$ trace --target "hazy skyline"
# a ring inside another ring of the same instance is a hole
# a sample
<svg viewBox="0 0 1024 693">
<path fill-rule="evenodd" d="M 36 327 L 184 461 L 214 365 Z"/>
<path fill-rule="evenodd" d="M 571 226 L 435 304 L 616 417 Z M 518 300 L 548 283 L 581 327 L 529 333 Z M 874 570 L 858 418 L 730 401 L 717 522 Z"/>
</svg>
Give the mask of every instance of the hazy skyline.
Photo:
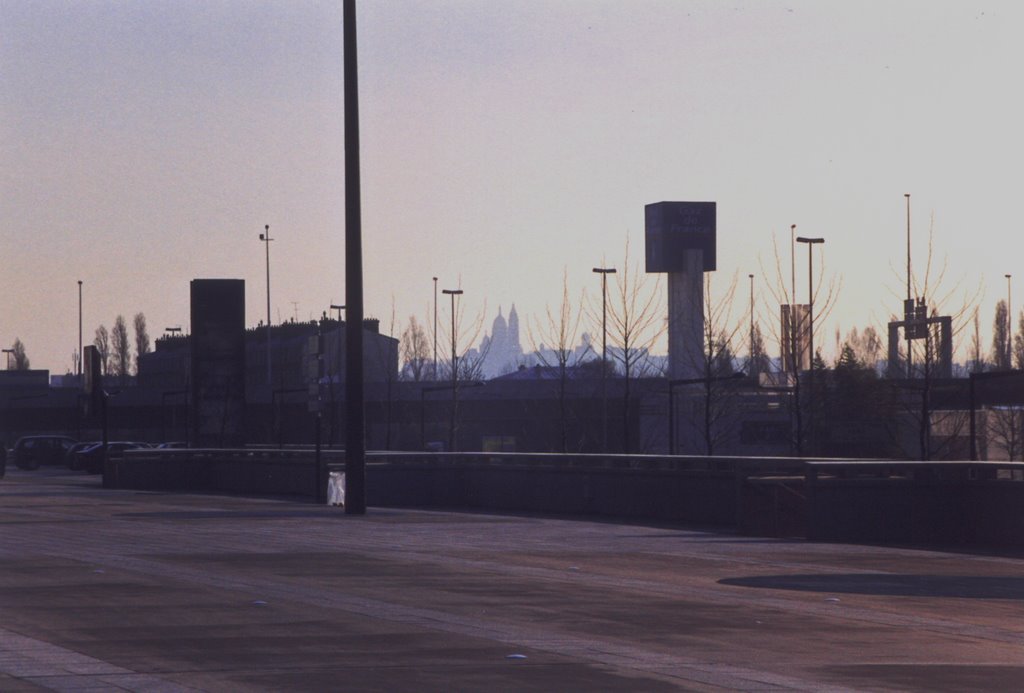
<svg viewBox="0 0 1024 693">
<path fill-rule="evenodd" d="M 643 260 L 643 205 L 664 200 L 710 200 L 718 202 L 718 267 L 713 286 L 722 289 L 739 277 L 733 319 L 746 319 L 749 275 L 754 273 L 763 331 L 779 313 L 764 285 L 776 238 L 788 270 L 789 229 L 827 239 L 814 265 L 842 277 L 843 290 L 817 344 L 831 355 L 834 329 L 882 327 L 904 294 L 906 225 L 904 193 L 911 193 L 914 267 L 923 270 L 932 222 L 936 272 L 944 261 L 951 306 L 983 286 L 979 304 L 983 346 L 989 349 L 994 308 L 1023 251 L 1015 192 L 1024 150 L 1024 103 L 1016 92 L 1024 9 L 1013 3 L 621 2 L 359 2 L 359 29 L 366 315 L 380 318 L 387 333 L 394 303 L 396 337 L 412 314 L 429 324 L 434 288 L 462 287 L 468 316 L 515 302 L 523 325 L 561 301 L 563 267 L 573 295 L 600 291 L 592 266 L 620 264 L 628 236 L 634 261 Z M 189 327 L 188 282 L 194 278 L 245 278 L 248 325 L 266 318 L 263 225 L 270 224 L 272 319 L 313 318 L 344 299 L 341 3 L 307 1 L 48 2 L 44 0 L 0 0 L 0 171 L 1 345 L 22 339 L 34 367 L 64 373 L 78 344 L 78 279 L 84 282 L 83 342 L 90 344 L 97 326 L 143 311 L 154 339 L 168 326 Z M 797 249 L 797 300 L 806 299 L 806 248 Z M 1024 306 L 1015 282 L 1014 315 Z"/>
</svg>

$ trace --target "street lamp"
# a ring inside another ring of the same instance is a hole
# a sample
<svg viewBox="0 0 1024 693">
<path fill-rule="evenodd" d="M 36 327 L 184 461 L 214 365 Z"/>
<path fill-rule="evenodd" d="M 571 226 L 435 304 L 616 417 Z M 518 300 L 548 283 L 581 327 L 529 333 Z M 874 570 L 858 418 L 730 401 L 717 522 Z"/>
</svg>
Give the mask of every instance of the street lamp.
<svg viewBox="0 0 1024 693">
<path fill-rule="evenodd" d="M 83 281 L 78 279 L 78 349 L 77 370 L 77 374 L 80 380 L 82 373 L 82 353 L 83 349 L 82 344 L 82 291 Z"/>
<path fill-rule="evenodd" d="M 607 275 L 617 273 L 615 268 L 595 268 L 591 271 L 601 275 L 602 291 L 602 349 L 601 372 L 602 407 L 602 452 L 607 454 L 607 404 L 606 381 L 607 377 L 606 360 L 606 343 L 607 331 L 606 327 L 607 307 Z"/>
<path fill-rule="evenodd" d="M 452 357 L 451 384 L 453 405 L 449 441 L 449 450 L 455 452 L 455 437 L 457 406 L 458 381 L 457 362 L 457 350 L 456 329 L 455 296 L 461 296 L 464 292 L 460 289 L 453 289 L 455 290 L 443 289 L 442 293 L 451 297 L 451 325 Z"/>
<path fill-rule="evenodd" d="M 814 344 L 813 280 L 813 246 L 816 244 L 822 244 L 826 241 L 822 238 L 801 237 L 796 238 L 796 242 L 807 244 L 808 248 L 808 261 L 809 265 L 808 288 L 809 293 L 808 300 L 808 315 L 809 327 L 808 331 L 809 351 L 809 385 L 808 402 L 810 402 L 814 396 L 814 361 L 815 357 Z"/>
<path fill-rule="evenodd" d="M 754 311 L 755 307 L 754 294 L 754 276 L 751 272 L 748 276 L 750 283 L 750 315 L 749 338 L 749 352 L 750 365 L 748 369 L 753 365 L 754 351 Z"/>
<path fill-rule="evenodd" d="M 906 205 L 906 296 L 904 314 L 905 320 L 909 321 L 913 316 L 913 303 L 911 285 L 912 278 L 911 269 L 911 235 L 910 212 L 910 193 L 905 193 Z M 916 326 L 908 325 L 904 328 L 907 344 L 907 379 L 911 378 L 913 374 L 912 367 L 912 343 L 913 337 L 916 332 Z"/>
<path fill-rule="evenodd" d="M 814 349 L 813 342 L 813 262 L 812 249 L 814 244 L 824 244 L 825 238 L 810 238 L 801 236 L 796 238 L 796 242 L 807 244 L 808 248 L 809 275 L 808 280 L 809 297 L 808 301 L 809 329 L 810 368 L 813 373 Z"/>
<path fill-rule="evenodd" d="M 433 278 L 434 290 L 434 305 L 433 328 L 433 380 L 437 381 L 437 297 L 438 277 L 434 276 Z"/>
<path fill-rule="evenodd" d="M 1007 281 L 1007 323 L 1006 346 L 1006 362 L 1007 368 L 1012 368 L 1012 332 L 1013 324 L 1011 304 L 1011 274 L 1004 274 Z"/>
<path fill-rule="evenodd" d="M 269 251 L 269 243 L 275 239 L 270 238 L 269 229 L 269 225 L 265 225 L 265 233 L 259 235 L 259 239 L 265 243 L 266 251 L 266 299 L 267 315 L 266 334 L 267 338 L 266 343 L 267 355 L 267 385 L 272 385 L 271 344 L 271 314 L 270 291 L 270 274 Z"/>
</svg>

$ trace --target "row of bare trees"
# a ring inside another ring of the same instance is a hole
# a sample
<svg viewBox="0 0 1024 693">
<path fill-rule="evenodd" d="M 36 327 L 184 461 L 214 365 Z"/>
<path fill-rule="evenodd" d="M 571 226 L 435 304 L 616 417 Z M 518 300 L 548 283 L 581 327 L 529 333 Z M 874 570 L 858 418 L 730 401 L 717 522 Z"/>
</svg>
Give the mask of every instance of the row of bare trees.
<svg viewBox="0 0 1024 693">
<path fill-rule="evenodd" d="M 96 329 L 93 343 L 99 355 L 102 374 L 117 376 L 123 380 L 136 371 L 138 357 L 150 352 L 150 339 L 144 314 L 140 312 L 134 316 L 133 324 L 134 330 L 134 359 L 132 353 L 133 343 L 129 336 L 127 324 L 123 316 L 119 314 L 114 321 L 113 327 L 110 331 L 102 324 Z"/>
</svg>

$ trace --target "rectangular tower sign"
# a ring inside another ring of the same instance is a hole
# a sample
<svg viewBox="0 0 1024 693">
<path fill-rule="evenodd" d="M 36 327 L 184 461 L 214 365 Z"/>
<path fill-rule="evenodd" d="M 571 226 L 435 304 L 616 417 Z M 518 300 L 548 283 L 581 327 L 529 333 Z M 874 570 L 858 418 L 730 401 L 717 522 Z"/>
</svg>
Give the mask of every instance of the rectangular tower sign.
<svg viewBox="0 0 1024 693">
<path fill-rule="evenodd" d="M 714 271 L 716 267 L 716 202 L 661 202 L 645 205 L 646 273 L 684 272 L 686 251 L 697 249 L 703 251 L 703 271 Z"/>
</svg>

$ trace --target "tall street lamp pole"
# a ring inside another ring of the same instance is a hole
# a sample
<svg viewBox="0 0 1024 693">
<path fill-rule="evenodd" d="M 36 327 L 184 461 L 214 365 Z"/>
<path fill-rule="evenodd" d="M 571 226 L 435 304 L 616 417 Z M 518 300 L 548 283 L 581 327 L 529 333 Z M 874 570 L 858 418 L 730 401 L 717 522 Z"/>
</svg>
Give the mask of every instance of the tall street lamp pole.
<svg viewBox="0 0 1024 693">
<path fill-rule="evenodd" d="M 437 301 L 438 277 L 434 276 L 433 278 L 434 290 L 434 304 L 433 327 L 433 380 L 437 381 L 437 318 L 438 314 L 437 309 Z"/>
<path fill-rule="evenodd" d="M 753 365 L 754 351 L 754 311 L 755 307 L 754 294 L 754 274 L 747 274 L 750 282 L 750 290 L 749 343 L 749 350 L 748 350 L 750 362 L 748 369 L 752 374 L 751 367 Z"/>
<path fill-rule="evenodd" d="M 910 193 L 905 193 L 906 203 L 906 295 L 904 320 L 909 322 L 914 317 L 913 312 L 912 292 L 911 285 L 912 280 L 911 265 L 911 234 L 910 211 Z M 918 327 L 907 324 L 904 328 L 907 344 L 907 378 L 912 378 L 912 340 Z"/>
<path fill-rule="evenodd" d="M 457 360 L 456 322 L 455 301 L 455 296 L 461 296 L 464 292 L 460 289 L 456 289 L 452 290 L 446 289 L 441 292 L 451 297 L 451 334 L 452 356 L 451 378 L 452 382 L 451 386 L 452 390 L 452 408 L 451 423 L 449 437 L 449 451 L 455 452 L 455 435 L 457 418 L 457 405 L 458 383 Z"/>
<path fill-rule="evenodd" d="M 1011 274 L 1004 274 L 1007 281 L 1007 323 L 1006 346 L 1006 356 L 1007 368 L 1013 368 L 1012 357 L 1012 333 L 1013 323 L 1011 303 Z"/>
<path fill-rule="evenodd" d="M 606 390 L 607 372 L 606 348 L 607 334 L 606 322 L 607 314 L 607 275 L 616 273 L 616 268 L 592 268 L 594 273 L 600 274 L 602 285 L 602 349 L 601 372 L 602 410 L 602 452 L 607 453 L 608 444 L 607 437 L 607 394 Z"/>
<path fill-rule="evenodd" d="M 270 236 L 269 231 L 269 225 L 265 225 L 265 233 L 259 235 L 259 239 L 265 243 L 266 251 L 266 305 L 267 313 L 266 336 L 267 384 L 268 386 L 272 385 L 271 343 L 271 313 L 270 290 L 270 274 L 269 251 L 269 243 L 273 240 Z"/>
<path fill-rule="evenodd" d="M 83 281 L 78 279 L 78 347 L 77 370 L 77 375 L 79 378 L 79 385 L 81 385 L 80 381 L 82 374 L 82 355 L 83 350 L 82 343 L 82 291 Z"/>
<path fill-rule="evenodd" d="M 813 246 L 816 244 L 822 244 L 826 241 L 822 238 L 797 237 L 796 242 L 807 244 L 808 248 L 808 265 L 809 269 L 808 282 L 808 318 L 809 326 L 808 333 L 810 362 L 809 363 L 809 385 L 808 402 L 811 402 L 814 395 L 814 361 L 815 357 L 814 344 L 813 277 Z"/>
</svg>

